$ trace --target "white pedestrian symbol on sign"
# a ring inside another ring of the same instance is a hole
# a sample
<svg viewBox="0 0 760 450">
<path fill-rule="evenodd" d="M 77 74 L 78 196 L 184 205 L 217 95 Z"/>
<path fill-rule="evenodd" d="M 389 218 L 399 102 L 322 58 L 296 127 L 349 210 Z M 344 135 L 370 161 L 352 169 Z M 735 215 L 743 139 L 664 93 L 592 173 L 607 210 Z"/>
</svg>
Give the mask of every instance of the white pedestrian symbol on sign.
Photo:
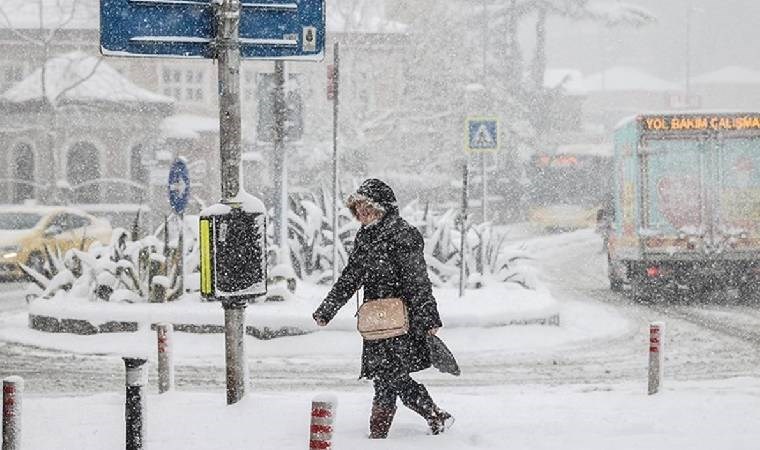
<svg viewBox="0 0 760 450">
<path fill-rule="evenodd" d="M 495 118 L 469 118 L 466 122 L 466 128 L 467 138 L 465 142 L 466 150 L 474 151 L 495 150 L 499 148 L 498 120 Z"/>
<path fill-rule="evenodd" d="M 492 148 L 495 144 L 495 140 L 487 128 L 485 124 L 480 124 L 475 134 L 471 147 L 476 148 Z"/>
</svg>

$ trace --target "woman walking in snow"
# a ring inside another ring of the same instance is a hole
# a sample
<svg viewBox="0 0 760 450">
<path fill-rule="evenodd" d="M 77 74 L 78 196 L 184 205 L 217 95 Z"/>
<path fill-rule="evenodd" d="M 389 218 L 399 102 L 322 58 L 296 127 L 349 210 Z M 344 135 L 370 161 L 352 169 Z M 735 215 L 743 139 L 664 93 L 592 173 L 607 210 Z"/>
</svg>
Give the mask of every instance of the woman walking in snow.
<svg viewBox="0 0 760 450">
<path fill-rule="evenodd" d="M 361 226 L 356 236 L 353 252 L 335 285 L 312 316 L 319 326 L 325 326 L 360 288 L 364 287 L 365 303 L 381 299 L 402 298 L 408 311 L 409 328 L 407 334 L 378 340 L 363 340 L 361 377 L 373 380 L 374 394 L 370 422 L 370 438 L 386 438 L 396 411 L 396 398 L 400 397 L 403 404 L 420 415 L 426 420 L 432 434 L 441 434 L 453 421 L 452 416 L 436 406 L 426 388 L 411 378 L 409 374 L 431 367 L 427 335 L 434 335 L 442 325 L 423 256 L 423 239 L 420 232 L 400 217 L 393 189 L 378 179 L 368 179 L 349 197 L 347 205 Z"/>
</svg>

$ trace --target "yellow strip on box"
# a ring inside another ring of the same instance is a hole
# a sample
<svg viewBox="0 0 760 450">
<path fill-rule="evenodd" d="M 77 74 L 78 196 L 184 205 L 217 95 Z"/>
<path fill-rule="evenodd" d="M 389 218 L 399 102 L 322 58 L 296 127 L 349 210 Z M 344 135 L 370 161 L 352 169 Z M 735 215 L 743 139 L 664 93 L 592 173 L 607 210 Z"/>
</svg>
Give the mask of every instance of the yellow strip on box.
<svg viewBox="0 0 760 450">
<path fill-rule="evenodd" d="M 200 251 L 201 293 L 205 295 L 212 295 L 211 264 L 211 243 L 210 220 L 206 219 L 202 219 L 200 222 Z"/>
</svg>

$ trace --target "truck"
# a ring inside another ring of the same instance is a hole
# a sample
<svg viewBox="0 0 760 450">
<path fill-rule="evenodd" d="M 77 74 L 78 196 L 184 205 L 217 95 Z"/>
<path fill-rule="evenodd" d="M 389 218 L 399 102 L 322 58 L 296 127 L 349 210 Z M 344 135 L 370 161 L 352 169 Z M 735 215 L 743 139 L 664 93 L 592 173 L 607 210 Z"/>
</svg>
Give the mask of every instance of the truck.
<svg viewBox="0 0 760 450">
<path fill-rule="evenodd" d="M 634 298 L 653 300 L 695 296 L 712 289 L 737 289 L 741 299 L 756 299 L 760 290 L 760 113 L 724 112 L 669 113 L 640 114 L 625 120 L 616 127 L 613 140 L 614 150 L 610 194 L 598 217 L 607 222 L 606 243 L 610 289 L 622 292 L 627 285 Z"/>
</svg>

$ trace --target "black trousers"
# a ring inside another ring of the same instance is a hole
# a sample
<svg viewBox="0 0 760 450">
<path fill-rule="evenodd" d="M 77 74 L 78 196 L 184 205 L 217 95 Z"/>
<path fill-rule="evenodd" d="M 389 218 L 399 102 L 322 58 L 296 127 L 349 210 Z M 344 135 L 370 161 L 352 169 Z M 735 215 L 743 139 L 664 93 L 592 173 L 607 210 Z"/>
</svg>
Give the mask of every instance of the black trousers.
<svg viewBox="0 0 760 450">
<path fill-rule="evenodd" d="M 378 377 L 373 380 L 375 393 L 373 401 L 377 405 L 384 407 L 391 408 L 395 406 L 397 397 L 401 399 L 402 403 L 407 407 L 426 418 L 435 413 L 436 406 L 426 388 L 422 384 L 415 381 L 407 374 L 391 379 Z"/>
</svg>

